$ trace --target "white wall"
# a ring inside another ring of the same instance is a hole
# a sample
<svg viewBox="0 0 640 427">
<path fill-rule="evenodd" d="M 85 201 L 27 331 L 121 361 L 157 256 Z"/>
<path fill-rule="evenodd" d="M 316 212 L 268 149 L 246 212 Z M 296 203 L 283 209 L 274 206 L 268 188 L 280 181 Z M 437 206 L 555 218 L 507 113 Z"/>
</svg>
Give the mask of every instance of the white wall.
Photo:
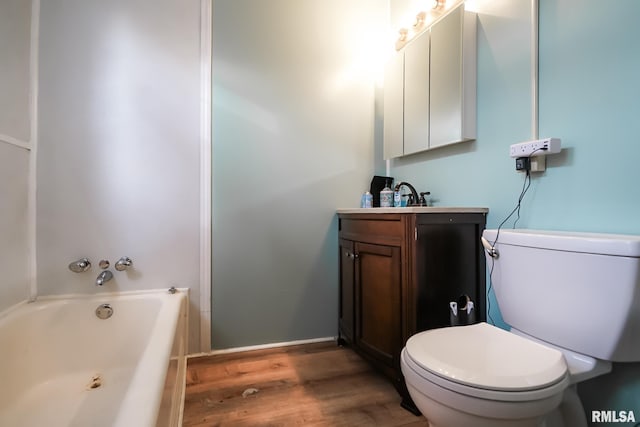
<svg viewBox="0 0 640 427">
<path fill-rule="evenodd" d="M 143 0 L 49 0 L 41 4 L 39 122 L 37 217 L 38 286 L 40 295 L 180 287 L 191 288 L 190 350 L 199 350 L 199 314 L 200 170 L 200 2 L 169 0 L 151 2 Z M 125 254 L 134 260 L 134 270 L 114 273 L 114 279 L 101 288 L 94 285 L 100 259 L 108 259 L 113 264 Z M 68 263 L 84 255 L 94 263 L 91 271 L 80 274 L 69 272 Z"/>
<path fill-rule="evenodd" d="M 0 311 L 26 299 L 28 295 L 29 277 L 27 220 L 29 155 L 28 150 L 5 143 L 0 141 L 0 271 L 2 275 L 0 282 Z"/>
<path fill-rule="evenodd" d="M 29 66 L 30 62 L 31 4 L 31 0 L 3 0 L 0 4 L 0 135 L 6 135 L 22 141 L 29 141 L 30 135 L 30 112 L 29 108 L 30 80 Z"/>
<path fill-rule="evenodd" d="M 28 206 L 30 139 L 30 47 L 31 17 L 31 2 L 22 0 L 3 0 L 0 4 L 0 271 L 2 275 L 0 279 L 0 311 L 28 298 L 29 285 L 29 257 Z"/>
</svg>

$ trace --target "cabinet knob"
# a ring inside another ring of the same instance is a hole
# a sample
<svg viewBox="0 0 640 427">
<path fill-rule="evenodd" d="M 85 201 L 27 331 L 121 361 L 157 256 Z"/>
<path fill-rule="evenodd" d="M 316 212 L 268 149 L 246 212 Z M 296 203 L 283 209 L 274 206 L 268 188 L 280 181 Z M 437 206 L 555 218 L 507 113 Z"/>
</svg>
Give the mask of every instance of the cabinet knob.
<svg viewBox="0 0 640 427">
<path fill-rule="evenodd" d="M 353 260 L 357 258 L 358 258 L 358 254 L 348 251 L 345 252 L 345 256 L 346 256 Z"/>
</svg>

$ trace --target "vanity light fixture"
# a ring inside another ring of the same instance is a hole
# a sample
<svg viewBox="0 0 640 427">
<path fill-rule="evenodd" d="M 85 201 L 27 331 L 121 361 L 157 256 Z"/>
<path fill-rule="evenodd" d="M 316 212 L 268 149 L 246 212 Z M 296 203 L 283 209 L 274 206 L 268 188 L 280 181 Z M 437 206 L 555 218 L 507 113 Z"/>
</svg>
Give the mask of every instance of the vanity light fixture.
<svg viewBox="0 0 640 427">
<path fill-rule="evenodd" d="M 400 37 L 399 35 L 399 40 L 402 41 L 407 41 L 408 37 L 408 29 L 404 28 L 401 28 L 399 31 Z"/>
<path fill-rule="evenodd" d="M 410 26 L 410 31 L 406 28 L 401 28 L 399 31 L 399 36 L 395 43 L 396 50 L 401 50 L 409 41 L 428 28 L 433 23 L 440 18 L 445 15 L 447 11 L 457 4 L 458 4 L 464 0 L 430 0 L 427 4 L 430 8 L 417 13 L 415 22 Z"/>
<path fill-rule="evenodd" d="M 395 49 L 398 50 L 402 49 L 406 43 L 407 43 L 408 39 L 409 30 L 405 28 L 401 28 L 399 31 L 399 36 L 395 44 Z"/>
<path fill-rule="evenodd" d="M 433 13 L 437 13 L 436 11 L 439 9 L 443 9 L 447 0 L 433 0 L 431 7 L 432 11 L 428 12 L 424 11 L 420 11 L 416 16 L 416 20 L 413 26 L 414 33 L 418 34 L 424 27 L 428 17 Z M 428 21 L 434 21 L 433 16 L 432 18 Z"/>
<path fill-rule="evenodd" d="M 420 11 L 416 16 L 416 21 L 413 25 L 413 27 L 414 33 L 418 33 L 424 26 L 427 15 L 427 13 L 423 11 Z"/>
</svg>

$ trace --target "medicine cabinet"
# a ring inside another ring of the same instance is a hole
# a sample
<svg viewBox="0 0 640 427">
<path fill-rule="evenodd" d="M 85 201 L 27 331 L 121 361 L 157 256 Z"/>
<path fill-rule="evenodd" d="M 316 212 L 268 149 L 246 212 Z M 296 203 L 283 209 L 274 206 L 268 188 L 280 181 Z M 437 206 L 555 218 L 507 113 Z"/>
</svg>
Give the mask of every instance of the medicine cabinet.
<svg viewBox="0 0 640 427">
<path fill-rule="evenodd" d="M 463 2 L 449 11 L 426 30 L 407 43 L 388 63 L 385 69 L 384 100 L 384 158 L 389 159 L 461 142 L 474 140 L 476 132 L 476 14 L 466 10 Z"/>
</svg>

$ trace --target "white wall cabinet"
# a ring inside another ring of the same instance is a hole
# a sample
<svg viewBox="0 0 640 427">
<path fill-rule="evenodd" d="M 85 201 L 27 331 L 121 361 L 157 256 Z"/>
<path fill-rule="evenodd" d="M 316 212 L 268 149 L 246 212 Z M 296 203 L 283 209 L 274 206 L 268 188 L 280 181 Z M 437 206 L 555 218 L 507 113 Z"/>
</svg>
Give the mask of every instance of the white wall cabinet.
<svg viewBox="0 0 640 427">
<path fill-rule="evenodd" d="M 384 96 L 384 108 L 383 112 L 384 116 L 384 158 L 387 159 L 403 156 L 403 137 L 404 85 L 404 54 L 400 53 L 392 57 L 385 67 Z"/>
<path fill-rule="evenodd" d="M 404 137 L 403 154 L 410 154 L 429 149 L 430 101 L 430 53 L 431 35 L 428 30 L 421 34 L 410 44 L 405 48 L 404 55 L 405 72 L 404 77 L 404 85 L 406 89 L 404 93 Z"/>
<path fill-rule="evenodd" d="M 463 3 L 447 13 L 428 29 L 409 42 L 388 64 L 385 70 L 384 105 L 384 158 L 388 159 L 475 139 L 476 129 L 476 14 L 465 10 Z"/>
</svg>

